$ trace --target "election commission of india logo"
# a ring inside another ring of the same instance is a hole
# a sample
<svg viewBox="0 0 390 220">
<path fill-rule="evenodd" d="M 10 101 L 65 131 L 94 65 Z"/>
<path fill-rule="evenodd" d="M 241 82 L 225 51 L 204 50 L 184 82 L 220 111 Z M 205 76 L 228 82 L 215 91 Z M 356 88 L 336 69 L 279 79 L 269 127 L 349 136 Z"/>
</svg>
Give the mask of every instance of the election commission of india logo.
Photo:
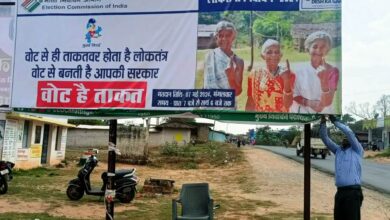
<svg viewBox="0 0 390 220">
<path fill-rule="evenodd" d="M 87 31 L 85 39 L 87 40 L 87 43 L 91 43 L 93 38 L 97 38 L 101 37 L 102 28 L 99 26 L 97 26 L 96 21 L 94 18 L 90 18 L 87 23 L 86 27 Z"/>
<path fill-rule="evenodd" d="M 29 12 L 33 12 L 42 2 L 44 0 L 24 0 L 22 4 L 21 5 L 23 8 Z"/>
</svg>

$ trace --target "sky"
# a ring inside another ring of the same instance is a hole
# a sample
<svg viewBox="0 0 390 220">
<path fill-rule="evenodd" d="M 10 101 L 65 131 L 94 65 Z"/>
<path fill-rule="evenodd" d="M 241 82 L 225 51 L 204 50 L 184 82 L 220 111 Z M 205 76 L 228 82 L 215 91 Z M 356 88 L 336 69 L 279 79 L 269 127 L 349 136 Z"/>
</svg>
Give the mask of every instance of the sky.
<svg viewBox="0 0 390 220">
<path fill-rule="evenodd" d="M 369 102 L 372 106 L 384 94 L 390 95 L 390 64 L 389 60 L 390 44 L 390 13 L 387 12 L 390 5 L 390 1 L 382 0 L 370 1 L 356 0 L 354 1 L 343 1 L 342 16 L 342 51 L 343 55 L 342 59 L 343 107 L 345 113 L 345 106 L 348 106 L 350 102 L 363 103 Z"/>
<path fill-rule="evenodd" d="M 347 113 L 346 108 L 351 102 L 362 103 L 369 103 L 372 107 L 383 94 L 390 95 L 390 14 L 388 10 L 390 7 L 390 1 L 386 0 L 367 1 L 363 0 L 349 0 L 343 1 L 342 10 L 342 91 L 343 113 Z M 235 134 L 241 134 L 245 133 L 250 129 L 255 128 L 260 126 L 244 124 L 228 123 L 215 122 L 215 130 L 221 130 Z M 197 119 L 197 121 L 214 123 L 214 121 L 206 119 Z M 287 128 L 284 126 L 272 127 L 275 128 Z M 152 123 L 156 122 L 152 119 Z"/>
</svg>

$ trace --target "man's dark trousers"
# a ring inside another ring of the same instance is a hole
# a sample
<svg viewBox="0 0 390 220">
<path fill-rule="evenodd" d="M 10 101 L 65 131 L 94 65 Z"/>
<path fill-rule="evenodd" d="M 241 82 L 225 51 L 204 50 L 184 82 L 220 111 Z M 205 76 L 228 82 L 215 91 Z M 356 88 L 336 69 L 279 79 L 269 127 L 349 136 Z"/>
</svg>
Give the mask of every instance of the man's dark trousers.
<svg viewBox="0 0 390 220">
<path fill-rule="evenodd" d="M 336 220 L 359 220 L 361 219 L 360 210 L 362 204 L 363 198 L 361 187 L 356 185 L 357 186 L 353 186 L 339 187 L 338 189 L 335 197 L 334 218 Z"/>
</svg>

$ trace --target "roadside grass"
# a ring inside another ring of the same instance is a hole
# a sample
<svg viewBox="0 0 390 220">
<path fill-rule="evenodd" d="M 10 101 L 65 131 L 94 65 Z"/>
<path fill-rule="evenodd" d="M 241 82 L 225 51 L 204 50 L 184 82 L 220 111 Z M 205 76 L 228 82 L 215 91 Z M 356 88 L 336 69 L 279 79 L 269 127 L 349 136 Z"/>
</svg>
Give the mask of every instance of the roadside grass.
<svg viewBox="0 0 390 220">
<path fill-rule="evenodd" d="M 371 155 L 364 157 L 368 159 L 377 158 L 389 158 L 390 156 L 390 148 L 388 148 L 382 152 L 378 153 L 374 155 Z"/>
<path fill-rule="evenodd" d="M 54 186 L 64 185 L 64 189 L 66 187 L 63 176 L 67 175 L 61 171 L 63 170 L 52 168 L 37 168 L 29 170 L 15 170 L 14 174 L 14 178 L 10 184 L 9 191 L 7 192 L 7 196 L 14 196 L 23 200 L 35 201 L 44 200 L 50 200 L 51 204 L 54 204 L 57 200 L 65 200 L 64 193 Z"/>
<path fill-rule="evenodd" d="M 246 174 L 242 174 L 238 176 L 238 181 L 240 185 L 240 189 L 245 193 L 251 194 L 249 193 L 255 193 L 258 189 L 258 187 L 255 182 L 254 179 L 249 176 L 247 176 L 251 174 L 245 175 Z"/>
<path fill-rule="evenodd" d="M 302 212 L 290 213 L 287 212 L 283 213 L 270 213 L 266 215 L 264 215 L 258 216 L 260 215 L 255 216 L 255 219 L 258 220 L 265 220 L 284 219 L 290 219 L 288 220 L 297 219 L 302 219 L 303 214 Z M 333 219 L 333 216 L 329 215 L 330 214 L 312 213 L 310 219 L 317 220 L 329 220 Z"/>
<path fill-rule="evenodd" d="M 387 148 L 384 152 L 378 153 L 380 154 L 375 155 L 375 157 L 390 157 L 390 148 Z"/>
<path fill-rule="evenodd" d="M 168 220 L 172 218 L 171 216 L 171 212 L 172 208 L 171 209 L 172 200 L 168 197 L 162 197 L 158 198 L 143 198 L 143 201 L 141 202 L 136 201 L 134 204 L 137 208 L 137 210 L 133 210 L 129 211 L 119 212 L 115 214 L 115 219 L 123 220 L 128 219 L 160 219 L 164 220 L 164 219 Z"/>
<path fill-rule="evenodd" d="M 80 157 L 82 156 L 83 152 L 88 150 L 88 148 L 69 147 L 67 147 L 66 151 L 65 160 L 68 161 L 79 162 Z M 107 148 L 97 148 L 99 151 L 100 152 L 96 155 L 99 161 L 103 162 L 107 162 L 108 155 L 108 151 Z"/>
<path fill-rule="evenodd" d="M 149 158 L 151 166 L 160 167 L 167 167 L 175 169 L 198 169 L 200 164 L 204 165 L 215 166 L 222 166 L 227 165 L 233 163 L 238 163 L 243 161 L 244 157 L 242 152 L 233 145 L 228 143 L 208 142 L 203 144 L 180 146 L 174 143 L 167 143 L 159 149 L 154 148 L 150 150 L 150 154 Z"/>
<path fill-rule="evenodd" d="M 45 213 L 7 213 L 3 214 L 0 214 L 0 218 L 3 220 L 45 220 L 78 220 L 80 219 L 68 218 L 67 218 L 63 216 L 62 217 L 56 216 L 52 216 Z"/>
</svg>

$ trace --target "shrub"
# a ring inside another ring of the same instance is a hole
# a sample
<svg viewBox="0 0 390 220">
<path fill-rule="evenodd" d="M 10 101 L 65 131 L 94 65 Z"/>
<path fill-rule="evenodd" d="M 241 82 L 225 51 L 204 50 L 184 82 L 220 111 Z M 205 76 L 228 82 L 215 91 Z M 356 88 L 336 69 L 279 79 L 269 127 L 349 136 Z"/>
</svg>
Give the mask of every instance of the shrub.
<svg viewBox="0 0 390 220">
<path fill-rule="evenodd" d="M 170 143 L 166 142 L 164 146 L 160 148 L 160 154 L 166 156 L 178 156 L 179 154 L 179 150 L 178 146 L 176 142 Z"/>
</svg>

